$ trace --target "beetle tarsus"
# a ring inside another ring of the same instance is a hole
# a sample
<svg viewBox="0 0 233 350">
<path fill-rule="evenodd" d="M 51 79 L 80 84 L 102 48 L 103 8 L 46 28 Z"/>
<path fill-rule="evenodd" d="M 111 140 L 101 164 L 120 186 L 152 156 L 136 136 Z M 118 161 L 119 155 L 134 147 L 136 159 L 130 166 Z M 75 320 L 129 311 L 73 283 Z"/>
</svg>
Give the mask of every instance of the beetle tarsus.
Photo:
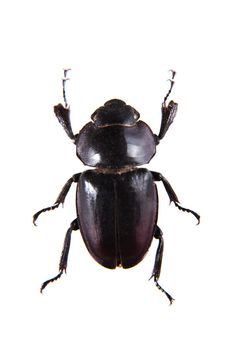
<svg viewBox="0 0 233 350">
<path fill-rule="evenodd" d="M 52 210 L 57 209 L 60 203 L 55 203 L 55 204 L 49 207 L 43 209 L 39 211 L 33 215 L 33 223 L 36 227 L 37 226 L 36 221 L 41 213 Z"/>
<path fill-rule="evenodd" d="M 164 290 L 158 282 L 158 279 L 155 274 L 151 274 L 153 275 L 149 278 L 150 281 L 153 277 L 156 286 L 158 289 L 166 295 L 170 302 L 170 306 L 172 304 L 175 299 L 167 292 Z"/>
<path fill-rule="evenodd" d="M 175 206 L 179 209 L 185 212 L 192 213 L 190 214 L 194 215 L 198 222 L 197 223 L 198 226 L 200 222 L 200 215 L 198 214 L 194 211 L 187 208 L 182 207 L 181 205 L 174 201 Z"/>
<path fill-rule="evenodd" d="M 40 292 L 43 293 L 43 291 L 48 284 L 53 282 L 60 278 L 62 276 L 63 272 L 64 271 L 60 271 L 58 275 L 53 278 L 50 279 L 42 283 L 44 284 L 41 285 Z"/>
<path fill-rule="evenodd" d="M 161 230 L 157 225 L 155 228 L 154 234 L 154 238 L 155 238 L 159 240 L 159 242 L 156 254 L 155 261 L 153 269 L 152 274 L 149 280 L 153 278 L 157 288 L 162 291 L 166 295 L 170 302 L 171 305 L 173 301 L 174 300 L 169 293 L 168 293 L 162 288 L 158 282 L 159 276 L 160 276 L 162 261 L 164 245 L 163 234 Z"/>
<path fill-rule="evenodd" d="M 172 305 L 172 304 L 175 299 L 167 292 L 160 286 L 155 277 L 154 280 L 157 288 L 166 295 L 170 302 L 170 305 Z"/>
</svg>

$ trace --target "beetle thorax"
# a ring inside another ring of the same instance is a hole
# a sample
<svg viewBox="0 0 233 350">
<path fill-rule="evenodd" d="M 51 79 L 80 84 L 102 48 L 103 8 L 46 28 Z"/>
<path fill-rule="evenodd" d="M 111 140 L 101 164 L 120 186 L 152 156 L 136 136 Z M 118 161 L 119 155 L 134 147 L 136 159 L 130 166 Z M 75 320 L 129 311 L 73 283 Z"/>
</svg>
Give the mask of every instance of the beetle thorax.
<svg viewBox="0 0 233 350">
<path fill-rule="evenodd" d="M 156 144 L 154 136 L 148 125 L 142 121 L 138 121 L 140 115 L 135 109 L 124 102 L 120 100 L 115 99 L 107 102 L 93 113 L 91 117 L 93 121 L 84 126 L 76 138 L 77 155 L 85 165 L 103 168 L 114 168 L 122 169 L 129 168 L 148 163 L 155 153 Z"/>
</svg>

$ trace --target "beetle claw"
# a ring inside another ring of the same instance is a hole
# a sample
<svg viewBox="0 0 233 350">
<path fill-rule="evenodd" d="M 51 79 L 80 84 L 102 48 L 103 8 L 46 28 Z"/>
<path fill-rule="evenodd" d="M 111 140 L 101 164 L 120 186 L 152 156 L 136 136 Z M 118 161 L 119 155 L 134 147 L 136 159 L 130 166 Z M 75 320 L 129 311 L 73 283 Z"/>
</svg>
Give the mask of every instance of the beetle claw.
<svg viewBox="0 0 233 350">
<path fill-rule="evenodd" d="M 152 274 L 148 281 L 150 281 L 154 276 L 154 274 Z"/>
</svg>

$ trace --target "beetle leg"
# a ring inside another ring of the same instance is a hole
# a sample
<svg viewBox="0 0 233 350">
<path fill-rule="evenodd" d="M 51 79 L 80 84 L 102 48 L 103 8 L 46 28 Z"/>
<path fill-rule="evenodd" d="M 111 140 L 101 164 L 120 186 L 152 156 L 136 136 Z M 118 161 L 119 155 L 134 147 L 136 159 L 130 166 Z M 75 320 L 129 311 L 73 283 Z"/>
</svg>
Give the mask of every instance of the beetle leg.
<svg viewBox="0 0 233 350">
<path fill-rule="evenodd" d="M 40 214 L 47 211 L 52 210 L 53 210 L 59 207 L 59 205 L 64 203 L 66 196 L 73 182 L 78 182 L 78 181 L 80 174 L 79 172 L 78 174 L 76 174 L 67 181 L 66 183 L 63 187 L 60 193 L 55 202 L 52 206 L 44 208 L 33 215 L 33 223 L 36 227 L 36 221 Z"/>
<path fill-rule="evenodd" d="M 160 275 L 162 262 L 163 252 L 164 245 L 164 241 L 162 235 L 163 235 L 161 229 L 157 226 L 156 226 L 154 234 L 154 237 L 159 240 L 159 242 L 156 254 L 155 261 L 152 273 L 152 275 L 149 279 L 153 278 L 157 288 L 162 291 L 166 295 L 170 302 L 171 305 L 174 300 L 169 293 L 168 293 L 159 285 L 158 280 Z"/>
<path fill-rule="evenodd" d="M 70 247 L 71 239 L 71 235 L 72 231 L 75 231 L 79 229 L 78 220 L 79 219 L 75 219 L 70 225 L 70 226 L 66 234 L 64 242 L 61 256 L 59 264 L 59 273 L 54 277 L 44 282 L 41 287 L 40 291 L 42 294 L 43 289 L 50 283 L 55 281 L 61 277 L 64 271 L 66 272 L 67 266 L 68 256 Z"/>
<path fill-rule="evenodd" d="M 175 206 L 179 208 L 180 210 L 188 212 L 195 216 L 198 222 L 196 223 L 199 224 L 200 222 L 200 215 L 190 209 L 182 207 L 179 203 L 178 197 L 177 196 L 172 187 L 165 177 L 161 174 L 157 172 L 151 172 L 155 181 L 162 181 L 163 184 L 171 202 L 174 202 Z"/>
</svg>

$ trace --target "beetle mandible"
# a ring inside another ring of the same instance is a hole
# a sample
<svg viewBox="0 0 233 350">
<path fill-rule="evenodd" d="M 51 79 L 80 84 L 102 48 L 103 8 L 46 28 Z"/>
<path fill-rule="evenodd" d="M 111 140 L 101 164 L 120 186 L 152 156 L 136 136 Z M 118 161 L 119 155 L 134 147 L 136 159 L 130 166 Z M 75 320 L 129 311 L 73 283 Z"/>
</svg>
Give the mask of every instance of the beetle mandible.
<svg viewBox="0 0 233 350">
<path fill-rule="evenodd" d="M 59 279 L 66 270 L 72 231 L 79 229 L 89 252 L 98 263 L 107 268 L 112 269 L 118 267 L 129 268 L 135 266 L 143 259 L 151 244 L 153 237 L 158 240 L 158 244 L 152 276 L 156 285 L 168 298 L 171 304 L 174 300 L 171 295 L 162 288 L 158 282 L 161 268 L 164 244 L 162 231 L 157 224 L 158 212 L 158 194 L 155 182 L 161 181 L 164 186 L 170 200 L 178 209 L 193 214 L 200 222 L 200 216 L 194 211 L 181 206 L 177 196 L 170 184 L 161 173 L 138 167 L 149 162 L 156 152 L 156 147 L 166 134 L 176 115 L 178 104 L 173 101 L 166 103 L 174 85 L 175 71 L 171 71 L 170 87 L 162 103 L 162 117 L 159 135 L 154 134 L 148 125 L 144 122 L 139 120 L 140 115 L 135 109 L 119 99 L 112 99 L 96 110 L 91 117 L 92 121 L 86 124 L 77 135 L 73 133 L 70 121 L 70 109 L 67 102 L 65 88 L 68 69 L 65 69 L 62 81 L 64 105 L 59 104 L 54 107 L 55 114 L 69 137 L 76 146 L 76 153 L 79 159 L 86 165 L 95 168 L 74 175 L 66 182 L 54 204 L 37 212 L 33 217 L 34 225 L 40 213 L 58 208 L 64 201 L 73 182 L 77 183 L 76 200 L 77 217 L 72 221 L 66 234 L 59 265 L 59 273 L 54 277 L 44 282 L 41 287 L 41 292 L 49 283 Z"/>
</svg>

